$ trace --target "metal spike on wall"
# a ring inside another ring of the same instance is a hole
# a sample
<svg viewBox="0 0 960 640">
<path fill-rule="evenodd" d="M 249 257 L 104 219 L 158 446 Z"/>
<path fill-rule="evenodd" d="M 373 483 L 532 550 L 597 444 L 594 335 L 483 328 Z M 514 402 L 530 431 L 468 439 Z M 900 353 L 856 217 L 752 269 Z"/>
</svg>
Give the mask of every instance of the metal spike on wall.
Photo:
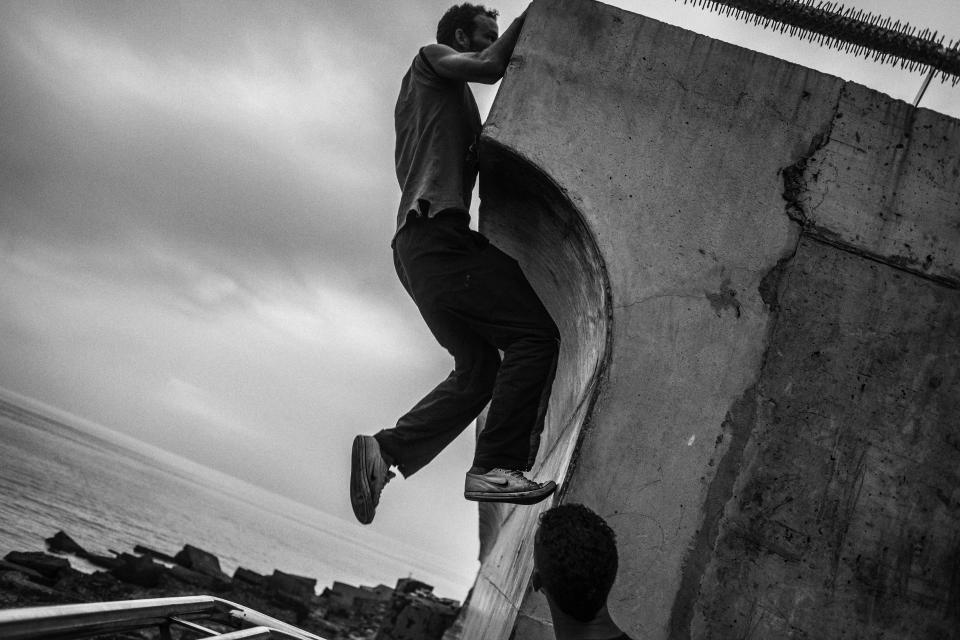
<svg viewBox="0 0 960 640">
<path fill-rule="evenodd" d="M 943 36 L 927 28 L 922 29 L 903 22 L 826 0 L 683 0 L 684 4 L 690 2 L 704 8 L 773 29 L 816 42 L 822 46 L 840 49 L 856 56 L 863 55 L 877 61 L 927 73 L 928 80 L 939 73 L 942 83 L 949 79 L 953 85 L 960 83 L 960 40 L 951 40 L 945 48 Z"/>
</svg>

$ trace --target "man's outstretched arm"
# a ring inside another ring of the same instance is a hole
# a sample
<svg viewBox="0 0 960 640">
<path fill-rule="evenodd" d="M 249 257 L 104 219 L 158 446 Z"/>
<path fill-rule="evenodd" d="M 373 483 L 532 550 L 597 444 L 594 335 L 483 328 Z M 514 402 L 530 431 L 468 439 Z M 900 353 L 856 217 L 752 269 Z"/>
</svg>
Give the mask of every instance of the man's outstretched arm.
<svg viewBox="0 0 960 640">
<path fill-rule="evenodd" d="M 423 51 L 435 71 L 443 77 L 454 80 L 492 84 L 501 79 L 504 74 L 519 36 L 526 15 L 526 11 L 517 17 L 497 40 L 480 52 L 459 52 L 445 44 L 431 44 L 424 47 Z"/>
</svg>

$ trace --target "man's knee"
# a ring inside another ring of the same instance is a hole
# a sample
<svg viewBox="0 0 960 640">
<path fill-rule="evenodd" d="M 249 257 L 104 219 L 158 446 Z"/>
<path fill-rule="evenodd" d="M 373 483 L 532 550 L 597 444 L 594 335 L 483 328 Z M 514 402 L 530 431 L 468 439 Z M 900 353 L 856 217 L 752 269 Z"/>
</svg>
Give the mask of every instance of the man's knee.
<svg viewBox="0 0 960 640">
<path fill-rule="evenodd" d="M 549 322 L 546 324 L 544 332 L 547 340 L 550 342 L 554 351 L 559 352 L 561 341 L 561 335 L 558 328 L 551 318 L 548 318 Z"/>
<path fill-rule="evenodd" d="M 477 366 L 477 376 L 481 385 L 486 388 L 492 389 L 498 373 L 501 362 L 499 351 L 495 348 L 491 347 L 486 356 Z"/>
<path fill-rule="evenodd" d="M 555 359 L 559 354 L 561 342 L 561 337 L 555 326 L 551 324 L 538 333 L 533 341 L 536 345 L 537 351 L 544 356 Z"/>
<path fill-rule="evenodd" d="M 480 351 L 464 366 L 458 366 L 458 372 L 464 389 L 480 395 L 491 393 L 500 367 L 500 357 L 497 348 L 490 347 Z"/>
</svg>

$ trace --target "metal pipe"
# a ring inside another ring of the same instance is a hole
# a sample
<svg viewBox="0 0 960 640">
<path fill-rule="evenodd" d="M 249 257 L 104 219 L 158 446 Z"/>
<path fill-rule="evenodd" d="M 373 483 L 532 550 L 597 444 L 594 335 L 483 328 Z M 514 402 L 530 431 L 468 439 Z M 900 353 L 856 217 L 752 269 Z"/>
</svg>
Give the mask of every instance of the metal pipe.
<svg viewBox="0 0 960 640">
<path fill-rule="evenodd" d="M 271 637 L 305 640 L 324 640 L 315 635 L 256 611 L 226 600 L 209 596 L 178 597 L 50 606 L 0 610 L 0 638 L 7 640 L 52 640 L 89 637 L 93 635 L 167 626 L 173 618 L 207 618 L 224 614 L 240 624 L 251 624 L 271 630 Z"/>
<path fill-rule="evenodd" d="M 267 627 L 260 626 L 228 633 L 217 636 L 218 640 L 253 640 L 280 639 L 284 640 L 291 639 L 297 640 L 297 636 L 289 635 Z"/>
<path fill-rule="evenodd" d="M 914 108 L 918 106 L 928 87 L 936 71 L 935 69 L 931 67 L 922 85 L 917 94 L 913 103 Z"/>
<path fill-rule="evenodd" d="M 22 640 L 42 638 L 81 637 L 103 632 L 161 625 L 170 617 L 194 614 L 218 612 L 214 597 L 206 596 L 150 599 L 36 607 L 0 611 L 0 636 L 6 640 Z M 79 632 L 83 635 L 71 635 Z"/>
</svg>

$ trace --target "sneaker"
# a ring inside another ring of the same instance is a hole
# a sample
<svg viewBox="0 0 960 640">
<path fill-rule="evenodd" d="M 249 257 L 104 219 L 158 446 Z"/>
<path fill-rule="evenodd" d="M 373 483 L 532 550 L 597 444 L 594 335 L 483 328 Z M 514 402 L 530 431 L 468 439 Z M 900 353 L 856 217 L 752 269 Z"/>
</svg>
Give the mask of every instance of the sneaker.
<svg viewBox="0 0 960 640">
<path fill-rule="evenodd" d="M 543 500 L 556 490 L 555 482 L 538 483 L 528 479 L 520 471 L 495 468 L 484 474 L 466 473 L 464 496 L 467 500 L 483 502 L 499 502 L 519 504 L 534 504 Z"/>
<path fill-rule="evenodd" d="M 350 486 L 350 499 L 356 517 L 363 524 L 370 524 L 374 518 L 376 508 L 383 488 L 395 475 L 384 460 L 381 454 L 378 442 L 371 436 L 357 435 L 353 441 Z"/>
</svg>

